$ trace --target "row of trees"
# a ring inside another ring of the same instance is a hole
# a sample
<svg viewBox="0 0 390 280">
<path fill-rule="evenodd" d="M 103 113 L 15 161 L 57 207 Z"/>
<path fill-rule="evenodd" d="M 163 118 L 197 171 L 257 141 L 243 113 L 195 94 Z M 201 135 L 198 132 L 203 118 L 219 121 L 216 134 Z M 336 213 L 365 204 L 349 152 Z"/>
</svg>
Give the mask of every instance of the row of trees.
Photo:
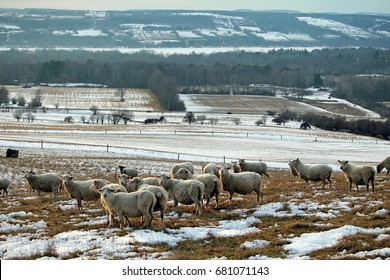
<svg viewBox="0 0 390 280">
<path fill-rule="evenodd" d="M 312 86 L 326 86 L 338 88 L 336 94 L 343 95 L 347 98 L 366 99 L 373 102 L 390 101 L 388 93 L 390 78 L 381 80 L 371 77 L 366 77 L 363 81 L 356 83 L 361 77 L 356 77 L 356 73 L 390 73 L 390 50 L 360 49 L 340 49 L 332 50 L 326 49 L 311 52 L 303 51 L 286 50 L 272 51 L 268 53 L 255 53 L 237 52 L 206 55 L 174 55 L 166 57 L 148 53 L 129 55 L 115 53 L 97 53 L 93 54 L 82 52 L 88 59 L 75 59 L 70 55 L 79 53 L 53 52 L 48 51 L 46 57 L 41 53 L 28 54 L 14 51 L 6 52 L 0 52 L 0 84 L 23 83 L 82 83 L 103 84 L 110 87 L 123 88 L 148 88 L 155 92 L 162 106 L 169 110 L 185 110 L 184 106 L 177 97 L 177 86 L 212 85 L 232 85 L 269 84 L 286 87 L 305 88 Z M 344 93 L 349 88 L 353 95 Z M 50 59 L 57 56 L 64 59 Z M 371 84 L 365 87 L 369 79 Z"/>
<path fill-rule="evenodd" d="M 390 140 L 390 118 L 384 121 L 380 120 L 359 119 L 357 120 L 348 120 L 347 118 L 340 116 L 333 117 L 311 113 L 302 114 L 302 115 L 291 111 L 286 109 L 274 116 L 273 122 L 279 124 L 283 124 L 290 120 L 293 120 L 301 122 L 307 127 L 314 126 L 325 130 L 334 131 L 340 131 L 369 136 Z"/>
</svg>

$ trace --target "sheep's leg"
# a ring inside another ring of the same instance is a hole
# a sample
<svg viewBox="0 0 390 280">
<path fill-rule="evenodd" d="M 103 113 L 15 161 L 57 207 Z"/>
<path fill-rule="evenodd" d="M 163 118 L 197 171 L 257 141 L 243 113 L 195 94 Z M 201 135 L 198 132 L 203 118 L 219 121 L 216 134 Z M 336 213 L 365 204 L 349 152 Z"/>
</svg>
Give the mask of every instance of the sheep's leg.
<svg viewBox="0 0 390 280">
<path fill-rule="evenodd" d="M 178 202 L 175 198 L 174 200 L 174 210 L 177 214 L 178 212 Z"/>
<path fill-rule="evenodd" d="M 230 192 L 229 203 L 230 204 L 231 204 L 234 193 L 235 192 Z"/>
<path fill-rule="evenodd" d="M 149 212 L 148 210 L 147 212 L 143 214 L 144 223 L 143 224 L 142 228 L 146 228 L 149 227 L 152 221 L 152 217 Z"/>
<path fill-rule="evenodd" d="M 202 205 L 201 201 L 198 201 L 194 204 L 196 205 L 196 209 L 195 214 L 200 215 L 202 214 L 202 210 L 201 207 L 202 209 L 201 205 Z"/>
<path fill-rule="evenodd" d="M 82 210 L 82 202 L 81 198 L 77 198 L 77 202 L 78 208 L 81 213 Z"/>
<path fill-rule="evenodd" d="M 109 213 L 109 225 L 107 226 L 112 227 L 114 226 L 114 213 Z"/>
<path fill-rule="evenodd" d="M 123 215 L 123 221 L 124 225 L 126 220 L 128 227 L 131 227 L 131 223 L 128 217 L 124 214 Z"/>
<path fill-rule="evenodd" d="M 216 205 L 215 208 L 219 208 L 219 195 L 218 192 L 215 196 L 216 201 Z"/>
</svg>

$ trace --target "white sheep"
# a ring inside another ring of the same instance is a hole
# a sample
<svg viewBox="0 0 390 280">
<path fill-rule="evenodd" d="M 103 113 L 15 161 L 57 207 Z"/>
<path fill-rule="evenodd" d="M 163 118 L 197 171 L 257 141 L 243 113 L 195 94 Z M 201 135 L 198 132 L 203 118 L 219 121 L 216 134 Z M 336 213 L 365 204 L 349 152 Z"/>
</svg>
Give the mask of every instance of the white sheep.
<svg viewBox="0 0 390 280">
<path fill-rule="evenodd" d="M 104 202 L 106 206 L 109 213 L 109 227 L 114 227 L 114 214 L 118 215 L 119 219 L 120 227 L 122 230 L 125 223 L 126 220 L 129 227 L 131 224 L 129 218 L 142 217 L 144 222 L 142 227 L 144 228 L 149 227 L 152 221 L 153 217 L 153 209 L 156 203 L 156 199 L 153 193 L 145 190 L 129 193 L 118 192 L 108 186 L 106 186 L 101 189 L 97 190 L 101 194 L 101 198 Z"/>
<path fill-rule="evenodd" d="M 206 205 L 207 207 L 209 203 L 211 198 L 215 195 L 216 200 L 216 204 L 215 208 L 219 208 L 220 186 L 220 181 L 218 177 L 213 174 L 191 174 L 189 170 L 185 168 L 181 168 L 176 172 L 174 177 L 177 179 L 188 180 L 190 179 L 197 180 L 203 183 L 205 188 L 204 195 L 205 200 L 206 198 Z"/>
<path fill-rule="evenodd" d="M 269 177 L 269 175 L 267 172 L 267 170 L 268 168 L 266 163 L 260 161 L 258 162 L 248 162 L 244 160 L 246 159 L 239 159 L 238 164 L 240 167 L 241 172 L 249 171 L 257 173 L 260 175 L 267 175 L 265 176 Z"/>
<path fill-rule="evenodd" d="M 202 168 L 202 172 L 206 174 L 212 174 L 218 177 L 218 175 L 219 169 L 217 164 L 213 163 L 209 163 L 207 164 Z"/>
<path fill-rule="evenodd" d="M 230 173 L 226 167 L 222 167 L 219 171 L 220 179 L 223 190 L 224 190 L 230 193 L 230 197 L 229 199 L 231 203 L 234 193 L 238 193 L 244 195 L 251 194 L 249 193 L 255 192 L 257 196 L 257 203 L 262 202 L 263 197 L 261 176 L 258 173 L 247 171 L 239 173 Z"/>
<path fill-rule="evenodd" d="M 139 177 L 135 177 L 131 178 L 132 177 L 125 175 L 127 174 L 122 174 L 118 176 L 119 181 L 120 182 L 118 183 L 127 188 L 128 182 L 132 180 L 133 179 L 137 178 L 140 180 L 142 180 L 142 184 L 147 184 L 152 185 L 159 186 L 159 181 L 157 177 L 147 177 L 143 178 Z M 129 188 L 128 191 L 129 192 L 130 192 Z"/>
<path fill-rule="evenodd" d="M 348 161 L 342 161 L 338 160 L 339 166 L 342 171 L 349 182 L 350 192 L 352 189 L 352 185 L 353 181 L 356 185 L 356 186 L 358 193 L 359 191 L 358 185 L 366 185 L 367 193 L 369 190 L 369 184 L 371 181 L 372 185 L 372 191 L 374 191 L 375 173 L 375 168 L 369 165 L 357 165 L 353 164 Z"/>
<path fill-rule="evenodd" d="M 323 164 L 305 164 L 298 158 L 288 163 L 294 176 L 294 178 L 296 174 L 298 176 L 306 182 L 306 184 L 310 181 L 321 181 L 323 182 L 323 189 L 325 186 L 327 179 L 331 187 L 332 184 L 331 175 L 333 171 L 331 167 L 327 165 Z"/>
<path fill-rule="evenodd" d="M 3 178 L 1 179 L 0 180 L 0 192 L 2 189 L 3 193 L 3 197 L 5 195 L 8 195 L 8 189 L 10 185 L 11 181 L 9 179 Z"/>
<path fill-rule="evenodd" d="M 39 175 L 36 174 L 32 171 L 25 171 L 23 176 L 27 179 L 29 186 L 33 189 L 37 191 L 38 195 L 40 195 L 40 192 L 53 192 L 53 194 L 54 198 L 58 198 L 59 190 L 63 187 L 63 183 L 62 179 L 59 175 L 52 173 L 47 173 Z"/>
<path fill-rule="evenodd" d="M 138 172 L 137 170 L 133 168 L 129 168 L 122 165 L 118 166 L 118 167 L 120 170 L 120 174 L 125 174 L 131 177 L 132 178 L 138 176 Z"/>
<path fill-rule="evenodd" d="M 390 156 L 389 156 L 377 165 L 377 173 L 380 173 L 385 167 L 387 170 L 387 175 L 389 175 L 390 171 Z"/>
<path fill-rule="evenodd" d="M 205 187 L 200 181 L 194 180 L 186 180 L 172 179 L 164 174 L 159 176 L 160 184 L 168 193 L 174 201 L 174 209 L 178 214 L 178 203 L 188 205 L 195 204 L 196 209 L 195 214 L 201 214 L 202 212 L 204 191 Z"/>
<path fill-rule="evenodd" d="M 177 163 L 172 165 L 170 169 L 170 177 L 173 178 L 175 173 L 181 168 L 187 168 L 193 175 L 194 171 L 194 167 L 192 163 L 190 162 L 185 162 L 181 163 Z"/>
<path fill-rule="evenodd" d="M 69 193 L 70 197 L 76 199 L 79 211 L 83 210 L 82 203 L 83 199 L 85 201 L 91 201 L 98 200 L 100 196 L 100 194 L 90 189 L 90 186 L 94 184 L 94 180 L 75 181 L 71 175 L 65 175 L 63 178 L 63 182 L 68 193 Z"/>
<path fill-rule="evenodd" d="M 164 223 L 164 215 L 166 211 L 167 207 L 167 203 L 169 198 L 168 194 L 165 189 L 159 186 L 144 183 L 144 179 L 138 178 L 140 177 L 135 177 L 128 182 L 126 187 L 130 193 L 131 192 L 141 190 L 148 190 L 152 192 L 155 196 L 157 200 L 157 202 L 154 208 L 154 212 L 159 211 L 160 213 L 161 221 L 163 225 Z"/>
<path fill-rule="evenodd" d="M 107 224 L 109 224 L 109 213 L 104 201 L 100 195 L 99 189 L 101 189 L 106 186 L 110 188 L 116 192 L 127 192 L 127 189 L 123 186 L 119 184 L 111 183 L 108 181 L 101 179 L 94 179 L 93 182 L 93 184 L 89 187 L 91 191 L 98 193 L 100 197 L 100 201 L 105 212 L 107 217 Z"/>
</svg>

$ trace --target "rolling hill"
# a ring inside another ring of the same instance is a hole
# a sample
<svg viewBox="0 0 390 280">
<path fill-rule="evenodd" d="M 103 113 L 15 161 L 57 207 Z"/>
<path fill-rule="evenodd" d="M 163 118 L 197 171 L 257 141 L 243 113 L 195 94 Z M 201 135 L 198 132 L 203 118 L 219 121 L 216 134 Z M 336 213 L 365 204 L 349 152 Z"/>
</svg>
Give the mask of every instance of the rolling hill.
<svg viewBox="0 0 390 280">
<path fill-rule="evenodd" d="M 110 11 L 56 10 L 28 9 L 20 10 L 0 9 L 0 43 L 3 48 L 155 48 L 170 48 L 243 47 L 247 48 L 272 47 L 388 47 L 390 35 L 390 15 L 344 14 L 307 14 L 291 11 L 171 11 L 148 10 Z"/>
</svg>

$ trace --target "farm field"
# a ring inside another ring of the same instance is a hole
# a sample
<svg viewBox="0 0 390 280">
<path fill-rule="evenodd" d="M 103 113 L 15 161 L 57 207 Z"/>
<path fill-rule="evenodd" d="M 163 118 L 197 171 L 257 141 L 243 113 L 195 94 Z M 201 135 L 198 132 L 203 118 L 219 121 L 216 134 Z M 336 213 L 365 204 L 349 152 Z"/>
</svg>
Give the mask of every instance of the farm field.
<svg viewBox="0 0 390 280">
<path fill-rule="evenodd" d="M 0 175 L 13 181 L 8 195 L 0 198 L 0 259 L 7 259 L 168 259 L 173 260 L 196 259 L 245 260 L 268 259 L 307 259 L 330 260 L 353 259 L 390 259 L 390 178 L 385 171 L 377 175 L 375 192 L 362 186 L 358 193 L 355 187 L 350 191 L 346 179 L 337 166 L 337 160 L 376 165 L 390 154 L 390 145 L 388 141 L 344 133 L 329 132 L 315 129 L 305 131 L 298 129 L 299 124 L 291 123 L 284 126 L 272 125 L 269 119 L 263 127 L 254 125 L 261 115 L 250 113 L 211 113 L 207 110 L 198 112 L 220 118 L 217 124 L 186 124 L 181 121 L 185 113 L 149 112 L 141 105 L 135 115 L 135 121 L 127 125 L 62 124 L 65 113 L 42 112 L 33 123 L 17 122 L 6 112 L 0 114 L 0 159 Z M 118 164 L 135 167 L 142 176 L 157 176 L 168 172 L 174 162 L 189 161 L 194 163 L 196 173 L 200 173 L 203 165 L 209 161 L 228 165 L 239 158 L 256 161 L 260 159 L 269 165 L 270 178 L 263 178 L 264 202 L 259 205 L 255 203 L 255 195 L 235 195 L 231 205 L 228 201 L 228 194 L 223 191 L 219 209 L 214 209 L 214 198 L 201 216 L 194 216 L 194 206 L 179 206 L 183 214 L 176 214 L 170 201 L 163 226 L 156 214 L 150 229 L 140 229 L 141 221 L 133 219 L 134 228 L 124 230 L 106 227 L 104 213 L 99 202 L 83 202 L 84 211 L 79 214 L 76 201 L 63 192 L 58 199 L 53 199 L 51 194 L 36 195 L 27 189 L 22 171 L 33 169 L 36 173 L 53 172 L 72 175 L 78 180 L 101 178 L 114 182 Z M 333 168 L 333 185 L 322 188 L 320 183 L 306 183 L 290 174 L 288 162 L 298 157 L 306 163 L 326 163 Z M 162 113 L 168 122 L 161 124 L 145 125 L 141 122 L 147 117 L 159 117 Z M 16 159 L 5 158 L 6 148 L 20 149 L 20 157 Z M 234 126 L 231 117 L 240 117 L 241 123 Z"/>
</svg>

